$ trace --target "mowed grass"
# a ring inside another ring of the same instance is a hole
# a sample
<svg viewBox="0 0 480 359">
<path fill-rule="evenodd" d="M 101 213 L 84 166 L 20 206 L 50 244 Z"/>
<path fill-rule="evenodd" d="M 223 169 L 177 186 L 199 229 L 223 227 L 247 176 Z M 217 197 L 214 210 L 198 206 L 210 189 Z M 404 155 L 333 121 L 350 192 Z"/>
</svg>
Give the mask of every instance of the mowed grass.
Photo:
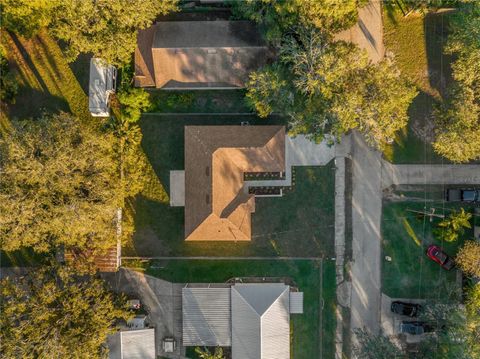
<svg viewBox="0 0 480 359">
<path fill-rule="evenodd" d="M 301 359 L 312 359 L 319 358 L 322 351 L 324 359 L 334 357 L 335 309 L 335 263 L 331 261 L 322 262 L 315 260 L 234 260 L 230 261 L 216 260 L 172 260 L 153 263 L 151 267 L 147 268 L 146 273 L 169 281 L 183 283 L 192 283 L 199 282 L 206 283 L 223 282 L 236 277 L 264 277 L 291 278 L 304 294 L 304 314 L 291 315 L 291 321 L 293 337 L 292 342 L 292 358 Z M 323 310 L 321 305 L 323 301 Z"/>
<path fill-rule="evenodd" d="M 448 34 L 448 24 L 449 12 L 431 13 L 424 15 L 412 13 L 406 18 L 386 5 L 384 15 L 384 38 L 386 49 L 394 54 L 397 63 L 403 75 L 417 87 L 419 93 L 409 108 L 409 125 L 404 131 L 398 134 L 393 145 L 388 147 L 384 152 L 387 159 L 395 163 L 440 163 L 444 160 L 434 153 L 431 143 L 433 139 L 432 117 L 435 106 L 442 101 L 451 78 L 450 64 L 453 58 L 444 54 L 443 50 Z"/>
<path fill-rule="evenodd" d="M 287 193 L 281 198 L 264 198 L 256 200 L 256 210 L 252 217 L 253 224 L 252 241 L 232 243 L 184 242 L 184 207 L 171 208 L 169 204 L 169 170 L 184 170 L 184 125 L 194 125 L 238 124 L 245 120 L 244 116 L 195 117 L 183 116 L 160 117 L 148 115 L 141 120 L 143 136 L 142 146 L 151 166 L 148 177 L 148 184 L 142 194 L 136 198 L 131 207 L 135 226 L 135 235 L 132 243 L 127 244 L 124 251 L 125 255 L 138 256 L 196 256 L 201 255 L 224 256 L 286 256 L 307 257 L 328 256 L 333 253 L 334 217 L 334 163 L 324 167 L 296 168 L 296 183 L 293 191 Z M 252 116 L 247 118 L 251 124 L 275 124 L 282 123 L 280 119 L 259 120 Z"/>
<path fill-rule="evenodd" d="M 7 106 L 6 115 L 10 118 L 35 118 L 40 116 L 45 112 L 55 113 L 61 111 L 69 111 L 87 122 L 91 117 L 88 108 L 88 96 L 80 84 L 89 81 L 83 78 L 88 75 L 88 67 L 79 74 L 80 82 L 65 59 L 59 46 L 46 31 L 42 30 L 39 34 L 31 39 L 26 39 L 2 30 L 2 41 L 5 45 L 9 62 L 19 85 L 19 90 L 14 104 Z"/>
<path fill-rule="evenodd" d="M 471 229 L 467 229 L 464 234 L 458 241 L 449 243 L 440 241 L 434 234 L 434 230 L 441 219 L 435 217 L 431 223 L 429 217 L 419 218 L 416 213 L 409 212 L 408 210 L 424 211 L 425 202 L 420 201 L 408 202 L 384 202 L 382 225 L 383 247 L 383 255 L 392 257 L 392 262 L 384 260 L 382 274 L 383 292 L 391 297 L 442 299 L 453 297 L 458 288 L 456 281 L 456 270 L 446 271 L 426 256 L 425 252 L 428 246 L 432 244 L 442 247 L 447 254 L 454 257 L 464 240 L 472 237 L 473 233 Z M 449 204 L 436 200 L 426 202 L 425 210 L 429 211 L 434 207 L 436 214 L 450 214 L 452 209 L 459 209 L 459 204 Z M 467 210 L 471 208 L 463 207 Z"/>
</svg>

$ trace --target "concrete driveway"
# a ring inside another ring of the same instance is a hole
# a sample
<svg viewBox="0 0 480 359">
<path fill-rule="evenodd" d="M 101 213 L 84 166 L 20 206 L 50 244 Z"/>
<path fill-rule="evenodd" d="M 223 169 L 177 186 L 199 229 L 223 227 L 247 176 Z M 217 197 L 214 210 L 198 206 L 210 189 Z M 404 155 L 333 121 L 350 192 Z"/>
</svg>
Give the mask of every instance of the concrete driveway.
<svg viewBox="0 0 480 359">
<path fill-rule="evenodd" d="M 414 321 L 417 319 L 406 316 L 399 315 L 392 312 L 390 308 L 393 301 L 400 301 L 410 303 L 420 304 L 424 304 L 425 300 L 420 299 L 400 298 L 391 298 L 384 294 L 382 294 L 381 303 L 381 327 L 383 334 L 391 338 L 395 342 L 405 341 L 407 343 L 417 343 L 425 338 L 425 334 L 419 335 L 401 334 L 399 330 L 402 321 Z"/>
<path fill-rule="evenodd" d="M 182 298 L 181 294 L 182 284 L 171 283 L 145 274 L 124 268 L 121 268 L 117 273 L 105 273 L 101 275 L 111 286 L 115 292 L 122 293 L 140 299 L 142 303 L 148 312 L 148 322 L 155 327 L 155 337 L 157 353 L 158 356 L 169 358 L 185 358 L 185 351 L 182 345 Z M 162 350 L 162 341 L 164 337 L 174 337 L 178 346 L 174 353 L 164 353 Z"/>
</svg>

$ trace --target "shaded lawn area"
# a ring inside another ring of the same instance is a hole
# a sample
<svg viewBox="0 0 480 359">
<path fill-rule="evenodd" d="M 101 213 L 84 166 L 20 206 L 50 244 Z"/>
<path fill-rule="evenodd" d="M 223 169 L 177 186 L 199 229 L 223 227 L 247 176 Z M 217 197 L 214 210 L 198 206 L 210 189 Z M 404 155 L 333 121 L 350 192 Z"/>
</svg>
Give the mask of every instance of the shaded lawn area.
<svg viewBox="0 0 480 359">
<path fill-rule="evenodd" d="M 252 109 L 247 104 L 245 100 L 245 90 L 205 90 L 197 91 L 193 90 L 187 91 L 173 91 L 149 90 L 152 105 L 148 112 L 171 113 L 252 113 Z"/>
<path fill-rule="evenodd" d="M 334 357 L 335 309 L 335 263 L 331 261 L 323 262 L 321 274 L 320 261 L 294 260 L 279 260 L 275 261 L 253 260 L 237 260 L 229 261 L 217 260 L 213 261 L 203 260 L 173 260 L 157 262 L 156 268 L 148 267 L 146 273 L 169 281 L 182 283 L 195 282 L 224 282 L 231 278 L 255 276 L 262 277 L 291 277 L 302 292 L 304 292 L 304 314 L 291 316 L 291 322 L 293 335 L 292 350 L 292 358 L 301 359 L 319 358 L 320 351 L 323 351 L 323 358 L 330 358 Z M 322 314 L 322 328 L 319 328 L 319 314 Z M 322 299 L 324 304 L 321 310 L 321 303 Z M 322 288 L 319 287 L 322 281 Z"/>
<path fill-rule="evenodd" d="M 384 14 L 385 45 L 388 51 L 393 52 L 396 61 L 403 75 L 418 87 L 419 93 L 409 108 L 409 126 L 395 138 L 395 143 L 384 151 L 387 159 L 395 163 L 441 163 L 443 159 L 434 153 L 431 143 L 433 139 L 432 112 L 437 104 L 441 102 L 451 78 L 450 64 L 452 60 L 451 56 L 444 55 L 443 50 L 447 37 L 449 12 L 431 13 L 424 16 L 419 14 L 411 14 L 406 18 L 402 16 L 400 12 L 392 11 L 387 3 Z"/>
<path fill-rule="evenodd" d="M 141 122 L 143 137 L 142 146 L 151 165 L 148 177 L 148 184 L 142 194 L 133 201 L 131 211 L 135 226 L 134 242 L 125 245 L 124 256 L 183 256 L 187 255 L 240 256 L 312 256 L 329 255 L 333 254 L 334 228 L 334 165 L 312 168 L 296 168 L 296 187 L 281 198 L 262 198 L 256 200 L 256 211 L 252 217 L 253 225 L 252 242 L 227 243 L 221 242 L 213 243 L 205 242 L 185 243 L 184 238 L 184 207 L 169 207 L 169 170 L 184 170 L 184 126 L 189 124 L 204 125 L 227 124 L 238 124 L 245 120 L 245 116 L 215 117 L 204 116 L 192 117 L 173 116 L 161 117 L 146 115 Z M 251 124 L 281 124 L 283 120 L 279 118 L 260 120 L 253 116 L 247 118 Z"/>
<path fill-rule="evenodd" d="M 2 41 L 5 45 L 10 66 L 16 76 L 19 88 L 15 103 L 7 108 L 6 115 L 10 118 L 35 118 L 41 116 L 43 112 L 56 113 L 60 111 L 69 111 L 88 122 L 91 118 L 88 108 L 88 95 L 82 88 L 88 81 L 89 70 L 83 68 L 84 61 L 80 60 L 77 66 L 72 67 L 67 63 L 59 46 L 46 31 L 42 30 L 39 34 L 31 39 L 25 39 L 2 30 Z M 81 71 L 74 73 L 72 69 Z"/>
<path fill-rule="evenodd" d="M 443 248 L 447 254 L 454 257 L 459 247 L 463 244 L 464 240 L 472 237 L 473 229 L 467 229 L 462 237 L 458 241 L 449 243 L 441 241 L 434 236 L 433 231 L 441 220 L 435 217 L 431 223 L 428 217 L 424 220 L 406 209 L 423 211 L 425 205 L 428 212 L 435 207 L 435 213 L 448 215 L 452 211 L 448 210 L 461 208 L 459 204 L 444 203 L 436 199 L 438 194 L 432 192 L 432 201 L 425 202 L 421 201 L 389 202 L 384 202 L 382 224 L 383 248 L 383 255 L 392 257 L 392 262 L 384 260 L 382 275 L 383 292 L 391 297 L 447 299 L 448 295 L 458 289 L 456 282 L 456 270 L 446 271 L 426 256 L 426 249 L 431 243 Z M 467 206 L 462 206 L 467 210 L 472 210 Z"/>
</svg>

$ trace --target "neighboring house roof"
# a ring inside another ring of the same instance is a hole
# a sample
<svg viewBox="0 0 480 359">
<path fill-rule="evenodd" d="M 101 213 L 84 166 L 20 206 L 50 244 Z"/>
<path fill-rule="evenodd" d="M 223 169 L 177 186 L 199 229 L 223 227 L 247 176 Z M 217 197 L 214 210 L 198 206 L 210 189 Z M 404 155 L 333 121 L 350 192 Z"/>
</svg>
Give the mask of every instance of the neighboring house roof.
<svg viewBox="0 0 480 359">
<path fill-rule="evenodd" d="M 91 58 L 90 62 L 89 91 L 89 110 L 92 116 L 98 116 L 100 117 L 109 116 L 109 96 L 115 89 L 116 69 L 112 66 L 104 64 L 100 58 Z"/>
<path fill-rule="evenodd" d="M 244 190 L 244 172 L 285 172 L 285 128 L 281 126 L 185 126 L 185 240 L 219 240 L 228 241 L 251 240 L 251 214 L 255 209 L 255 197 Z"/>
<path fill-rule="evenodd" d="M 282 283 L 255 283 L 253 284 L 235 284 L 227 288 L 193 288 L 189 287 L 182 290 L 183 328 L 183 346 L 232 346 L 232 359 L 290 359 L 290 307 L 289 303 L 290 295 L 290 287 Z"/>
<path fill-rule="evenodd" d="M 274 283 L 266 284 L 237 284 L 232 287 L 232 357 L 246 359 L 289 359 L 290 355 L 289 286 Z"/>
<path fill-rule="evenodd" d="M 156 359 L 155 342 L 155 328 L 149 328 L 147 329 L 135 330 L 121 331 L 111 336 L 109 336 L 107 341 L 109 349 L 109 359 Z"/>
<path fill-rule="evenodd" d="M 231 346 L 231 331 L 230 294 L 231 290 L 228 286 L 227 288 L 182 288 L 183 335 L 183 346 L 194 346 L 198 345 L 205 346 Z"/>
<path fill-rule="evenodd" d="M 249 73 L 266 64 L 270 56 L 269 50 L 253 22 L 247 21 L 167 21 L 157 23 L 148 29 L 139 31 L 137 39 L 137 48 L 135 52 L 135 85 L 141 87 L 154 87 L 167 89 L 218 88 L 228 88 L 243 87 Z"/>
</svg>

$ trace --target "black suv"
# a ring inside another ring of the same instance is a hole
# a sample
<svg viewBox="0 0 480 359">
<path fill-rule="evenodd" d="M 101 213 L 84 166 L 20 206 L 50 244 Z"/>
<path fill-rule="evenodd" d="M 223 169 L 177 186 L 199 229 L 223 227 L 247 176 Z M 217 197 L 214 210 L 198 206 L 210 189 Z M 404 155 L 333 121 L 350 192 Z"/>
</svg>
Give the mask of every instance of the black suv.
<svg viewBox="0 0 480 359">
<path fill-rule="evenodd" d="M 393 301 L 391 304 L 391 311 L 394 313 L 406 316 L 412 317 L 416 317 L 421 307 L 419 304 L 409 303 L 398 301 Z"/>
</svg>

